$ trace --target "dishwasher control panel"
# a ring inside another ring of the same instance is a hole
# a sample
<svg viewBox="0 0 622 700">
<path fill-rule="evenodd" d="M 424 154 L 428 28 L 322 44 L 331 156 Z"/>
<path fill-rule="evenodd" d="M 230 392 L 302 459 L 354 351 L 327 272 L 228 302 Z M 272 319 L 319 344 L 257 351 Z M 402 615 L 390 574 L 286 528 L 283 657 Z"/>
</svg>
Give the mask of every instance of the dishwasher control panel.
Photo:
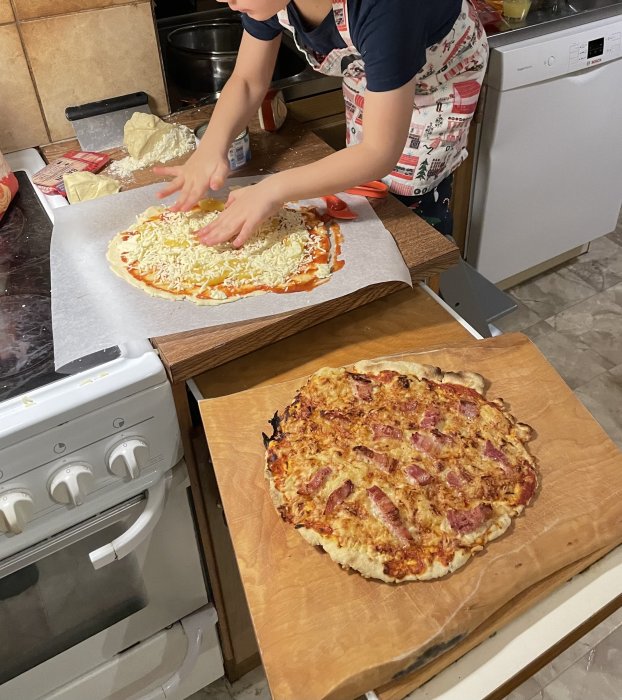
<svg viewBox="0 0 622 700">
<path fill-rule="evenodd" d="M 543 37 L 534 38 L 495 48 L 491 51 L 489 68 L 486 80 L 488 86 L 498 90 L 509 90 L 567 75 L 608 62 L 622 58 L 622 18 L 597 21 L 567 30 L 559 31 Z"/>
<path fill-rule="evenodd" d="M 572 70 L 578 70 L 610 60 L 619 57 L 622 53 L 622 30 L 617 32 L 604 34 L 596 38 L 587 40 L 578 41 L 570 45 L 568 66 Z"/>
</svg>

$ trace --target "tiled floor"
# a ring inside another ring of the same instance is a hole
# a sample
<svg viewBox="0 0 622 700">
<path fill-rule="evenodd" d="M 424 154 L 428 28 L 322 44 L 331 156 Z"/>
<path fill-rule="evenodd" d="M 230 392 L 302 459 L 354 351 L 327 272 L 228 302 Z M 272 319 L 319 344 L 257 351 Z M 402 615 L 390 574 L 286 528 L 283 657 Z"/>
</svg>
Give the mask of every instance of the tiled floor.
<svg viewBox="0 0 622 700">
<path fill-rule="evenodd" d="M 503 332 L 522 331 L 532 339 L 611 437 L 622 450 L 622 215 L 616 231 L 592 243 L 589 252 L 579 258 L 509 290 L 519 305 L 518 310 L 496 324 Z M 622 610 L 619 610 L 507 696 L 506 700 L 622 700 Z M 262 669 L 257 669 L 232 685 L 222 679 L 193 695 L 189 700 L 271 700 Z"/>
</svg>

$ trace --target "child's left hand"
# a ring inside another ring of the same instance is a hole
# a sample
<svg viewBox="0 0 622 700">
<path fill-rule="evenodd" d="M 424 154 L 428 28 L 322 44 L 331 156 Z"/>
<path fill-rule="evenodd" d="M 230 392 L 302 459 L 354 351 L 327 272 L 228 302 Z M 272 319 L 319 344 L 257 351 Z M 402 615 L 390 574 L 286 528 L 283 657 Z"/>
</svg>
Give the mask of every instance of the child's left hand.
<svg viewBox="0 0 622 700">
<path fill-rule="evenodd" d="M 231 191 L 224 210 L 214 222 L 196 232 L 197 236 L 202 243 L 209 246 L 226 242 L 231 240 L 234 247 L 239 248 L 246 242 L 261 223 L 278 211 L 283 202 L 277 198 L 268 178 L 260 183 Z"/>
</svg>

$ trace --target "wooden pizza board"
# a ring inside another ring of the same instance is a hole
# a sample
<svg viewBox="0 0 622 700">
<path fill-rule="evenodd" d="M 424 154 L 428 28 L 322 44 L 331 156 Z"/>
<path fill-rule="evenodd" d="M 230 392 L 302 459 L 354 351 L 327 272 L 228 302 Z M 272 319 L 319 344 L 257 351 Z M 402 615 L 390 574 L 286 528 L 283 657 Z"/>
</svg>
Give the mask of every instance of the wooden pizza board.
<svg viewBox="0 0 622 700">
<path fill-rule="evenodd" d="M 510 601 L 537 584 L 541 594 L 560 585 L 565 577 L 554 575 L 583 559 L 588 564 L 597 551 L 601 556 L 622 542 L 622 454 L 534 345 L 523 334 L 512 334 L 429 352 L 398 356 L 452 370 L 468 369 L 482 373 L 490 383 L 488 397 L 503 397 L 518 420 L 531 424 L 538 433 L 529 446 L 539 463 L 542 487 L 535 501 L 506 533 L 454 574 L 439 580 L 393 585 L 365 579 L 357 573 L 343 570 L 318 549 L 310 546 L 278 517 L 264 485 L 262 431 L 269 430 L 267 419 L 290 402 L 305 377 L 201 402 L 201 410 L 219 488 L 271 692 L 275 700 L 353 699 L 366 691 L 387 684 L 452 649 L 504 608 L 497 620 L 512 620 Z"/>
</svg>

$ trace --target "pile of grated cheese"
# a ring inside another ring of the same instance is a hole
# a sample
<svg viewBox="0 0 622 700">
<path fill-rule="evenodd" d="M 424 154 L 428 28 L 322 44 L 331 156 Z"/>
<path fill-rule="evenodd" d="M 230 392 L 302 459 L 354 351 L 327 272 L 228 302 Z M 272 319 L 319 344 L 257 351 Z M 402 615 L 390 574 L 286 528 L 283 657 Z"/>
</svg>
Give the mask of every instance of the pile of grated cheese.
<svg viewBox="0 0 622 700">
<path fill-rule="evenodd" d="M 196 296 L 217 285 L 234 288 L 243 285 L 281 287 L 312 260 L 315 250 L 320 248 L 321 236 L 306 229 L 304 217 L 298 210 L 284 209 L 261 225 L 242 248 L 236 249 L 229 242 L 209 247 L 200 243 L 193 233 L 214 221 L 220 212 L 209 211 L 173 212 L 165 208 L 157 219 L 142 219 L 130 229 L 134 234 L 120 244 L 120 252 L 125 255 L 132 268 L 172 291 L 193 290 Z M 330 266 L 322 263 L 316 273 L 321 279 L 330 275 Z M 215 299 L 225 299 L 229 296 L 219 289 L 211 289 L 209 295 Z M 147 215 L 155 213 L 148 210 Z"/>
</svg>

